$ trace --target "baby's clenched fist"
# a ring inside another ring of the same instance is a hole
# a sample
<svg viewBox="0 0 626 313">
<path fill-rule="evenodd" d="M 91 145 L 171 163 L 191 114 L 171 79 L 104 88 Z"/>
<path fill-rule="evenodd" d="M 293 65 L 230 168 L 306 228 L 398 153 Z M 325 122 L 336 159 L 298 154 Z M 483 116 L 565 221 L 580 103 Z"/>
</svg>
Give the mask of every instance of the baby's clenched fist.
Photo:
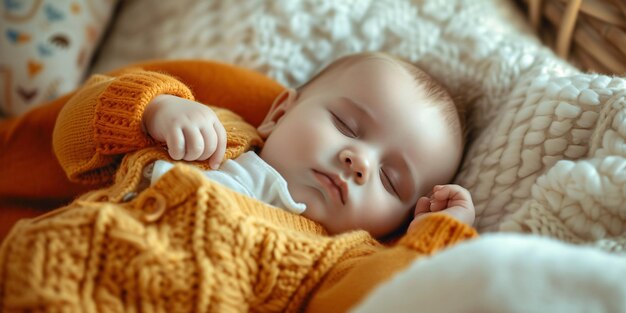
<svg viewBox="0 0 626 313">
<path fill-rule="evenodd" d="M 450 184 L 446 185 L 438 185 L 434 186 L 433 191 L 430 197 L 422 197 L 418 199 L 414 213 L 414 218 L 408 229 L 417 225 L 417 221 L 430 214 L 439 212 L 451 215 L 460 221 L 470 226 L 474 223 L 475 217 L 475 210 L 470 193 L 468 190 L 458 185 Z"/>
<path fill-rule="evenodd" d="M 217 168 L 222 161 L 225 153 L 227 138 L 225 129 L 212 109 L 207 106 L 197 102 L 171 95 L 159 95 L 148 104 L 143 115 L 142 120 L 147 133 L 155 140 L 166 143 L 169 155 L 172 159 L 190 161 L 209 159 L 209 164 L 213 169 Z"/>
</svg>

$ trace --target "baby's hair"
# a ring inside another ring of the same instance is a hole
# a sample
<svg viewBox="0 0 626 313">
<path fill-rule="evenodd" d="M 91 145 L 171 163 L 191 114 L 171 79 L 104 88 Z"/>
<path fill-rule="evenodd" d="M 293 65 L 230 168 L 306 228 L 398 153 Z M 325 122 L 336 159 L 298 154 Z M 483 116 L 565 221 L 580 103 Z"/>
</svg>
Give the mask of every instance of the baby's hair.
<svg viewBox="0 0 626 313">
<path fill-rule="evenodd" d="M 373 59 L 381 59 L 386 60 L 398 65 L 413 77 L 417 85 L 423 89 L 428 97 L 433 100 L 434 103 L 441 104 L 440 108 L 446 122 L 450 125 L 455 138 L 459 138 L 461 147 L 463 147 L 467 138 L 466 115 L 465 108 L 456 103 L 446 88 L 436 79 L 412 63 L 401 58 L 388 54 L 380 52 L 363 52 L 342 57 L 330 63 L 308 81 L 297 88 L 298 94 L 310 84 L 326 74 L 335 70 L 364 60 Z"/>
</svg>

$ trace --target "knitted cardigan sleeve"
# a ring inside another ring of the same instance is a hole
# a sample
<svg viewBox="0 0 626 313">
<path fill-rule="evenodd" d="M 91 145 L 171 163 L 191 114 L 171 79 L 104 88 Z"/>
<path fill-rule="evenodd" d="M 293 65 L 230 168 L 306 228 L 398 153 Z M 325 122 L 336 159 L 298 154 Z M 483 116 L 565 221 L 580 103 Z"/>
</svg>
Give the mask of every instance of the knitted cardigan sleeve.
<svg viewBox="0 0 626 313">
<path fill-rule="evenodd" d="M 55 154 L 70 180 L 90 184 L 99 183 L 109 180 L 115 171 L 116 164 L 122 154 L 137 150 L 153 144 L 152 140 L 143 132 L 141 120 L 145 106 L 155 97 L 160 94 L 170 94 L 193 100 L 194 98 L 188 87 L 176 79 L 166 74 L 138 69 L 128 69 L 116 77 L 97 75 L 90 78 L 68 101 L 59 114 L 53 134 L 53 145 Z"/>
<path fill-rule="evenodd" d="M 95 75 L 73 94 L 59 114 L 53 134 L 53 145 L 55 154 L 70 181 L 88 185 L 107 183 L 111 181 L 122 157 L 127 154 L 154 144 L 152 140 L 143 133 L 141 126 L 141 116 L 146 105 L 158 94 L 171 94 L 200 102 L 211 105 L 229 133 L 241 130 L 240 116 L 253 127 L 260 123 L 275 98 L 285 88 L 277 82 L 259 73 L 243 68 L 217 62 L 202 60 L 158 60 L 134 65 L 130 68 L 123 68 L 106 75 Z"/>
<path fill-rule="evenodd" d="M 346 312 L 365 298 L 374 288 L 405 268 L 419 257 L 431 254 L 446 247 L 477 236 L 475 229 L 458 221 L 449 215 L 443 214 L 432 214 L 424 219 L 391 248 L 376 246 L 363 246 L 348 253 L 330 270 L 316 290 L 311 295 L 306 308 L 306 312 Z M 406 292 L 408 293 L 415 292 L 421 292 L 418 290 Z"/>
</svg>

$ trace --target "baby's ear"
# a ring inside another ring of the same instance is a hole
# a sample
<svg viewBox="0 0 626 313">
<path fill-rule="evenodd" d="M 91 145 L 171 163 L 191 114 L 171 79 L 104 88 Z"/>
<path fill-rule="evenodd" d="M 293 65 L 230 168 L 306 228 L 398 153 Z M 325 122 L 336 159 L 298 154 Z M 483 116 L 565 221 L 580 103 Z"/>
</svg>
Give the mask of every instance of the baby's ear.
<svg viewBox="0 0 626 313">
<path fill-rule="evenodd" d="M 275 99 L 267 114 L 262 122 L 258 127 L 257 130 L 263 138 L 267 138 L 274 129 L 281 118 L 295 105 L 295 101 L 297 97 L 297 91 L 291 88 L 287 88 Z"/>
</svg>

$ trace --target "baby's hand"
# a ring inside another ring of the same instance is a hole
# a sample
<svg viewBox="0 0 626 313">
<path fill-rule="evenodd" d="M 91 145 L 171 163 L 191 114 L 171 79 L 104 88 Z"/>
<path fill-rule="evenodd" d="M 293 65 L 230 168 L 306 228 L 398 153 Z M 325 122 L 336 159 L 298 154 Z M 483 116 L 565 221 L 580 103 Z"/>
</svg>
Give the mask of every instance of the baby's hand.
<svg viewBox="0 0 626 313">
<path fill-rule="evenodd" d="M 447 185 L 438 185 L 433 188 L 433 194 L 429 197 L 421 197 L 417 202 L 414 214 L 414 219 L 410 224 L 409 229 L 417 224 L 418 220 L 428 215 L 436 212 L 440 212 L 448 214 L 454 217 L 464 223 L 471 226 L 475 218 L 475 209 L 469 191 L 458 185 L 451 184 Z"/>
<path fill-rule="evenodd" d="M 225 153 L 227 138 L 225 129 L 212 109 L 200 103 L 171 95 L 159 95 L 152 100 L 146 108 L 142 120 L 148 134 L 158 141 L 166 143 L 170 157 L 175 160 L 183 159 L 187 161 L 204 160 L 210 158 L 209 163 L 212 168 L 217 168 L 223 159 Z"/>
</svg>

